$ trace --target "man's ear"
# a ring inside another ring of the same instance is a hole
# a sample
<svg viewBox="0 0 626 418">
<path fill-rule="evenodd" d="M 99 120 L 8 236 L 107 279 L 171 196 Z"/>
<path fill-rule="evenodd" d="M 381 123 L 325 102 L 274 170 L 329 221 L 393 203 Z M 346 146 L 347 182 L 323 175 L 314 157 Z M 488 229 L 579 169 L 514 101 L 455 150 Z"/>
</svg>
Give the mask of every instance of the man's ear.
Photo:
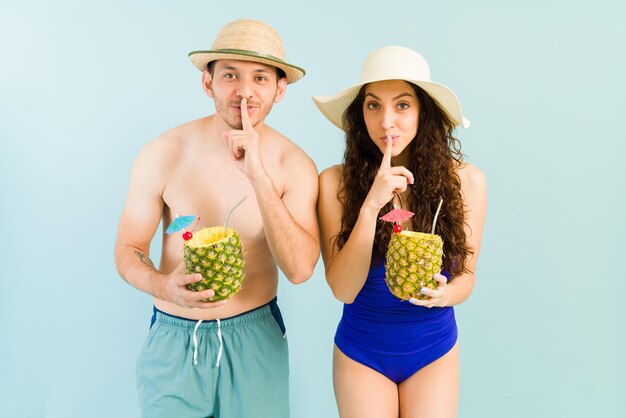
<svg viewBox="0 0 626 418">
<path fill-rule="evenodd" d="M 206 95 L 209 97 L 213 98 L 212 85 L 212 78 L 211 74 L 207 71 L 203 71 L 202 76 L 202 85 Z"/>
<path fill-rule="evenodd" d="M 286 92 L 287 86 L 287 78 L 283 77 L 277 81 L 277 92 L 276 96 L 274 100 L 274 104 L 280 102 L 283 98 Z"/>
</svg>

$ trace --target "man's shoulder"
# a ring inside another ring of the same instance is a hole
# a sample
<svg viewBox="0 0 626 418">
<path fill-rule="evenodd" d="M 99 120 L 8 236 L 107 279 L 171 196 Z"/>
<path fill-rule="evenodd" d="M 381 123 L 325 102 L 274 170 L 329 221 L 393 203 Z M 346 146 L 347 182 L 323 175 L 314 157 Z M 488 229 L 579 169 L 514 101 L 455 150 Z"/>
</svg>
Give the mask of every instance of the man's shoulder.
<svg viewBox="0 0 626 418">
<path fill-rule="evenodd" d="M 207 125 L 208 117 L 205 117 L 183 123 L 164 132 L 157 137 L 152 142 L 158 143 L 162 146 L 171 146 L 185 142 L 197 137 L 203 130 L 203 126 Z"/>
<path fill-rule="evenodd" d="M 196 138 L 201 130 L 202 123 L 205 123 L 206 118 L 202 118 L 184 123 L 165 131 L 147 143 L 143 146 L 142 153 L 161 158 L 175 158 L 182 149 Z"/>
<path fill-rule="evenodd" d="M 300 149 L 296 143 L 296 142 L 291 139 L 285 135 L 269 125 L 265 124 L 264 126 L 265 132 L 262 134 L 267 136 L 274 142 L 278 144 L 282 147 L 294 147 Z"/>
<path fill-rule="evenodd" d="M 280 132 L 271 127 L 266 124 L 267 133 L 272 139 L 272 140 L 278 147 L 281 151 L 281 157 L 287 161 L 299 163 L 306 162 L 304 163 L 315 165 L 312 159 L 296 142 Z"/>
</svg>

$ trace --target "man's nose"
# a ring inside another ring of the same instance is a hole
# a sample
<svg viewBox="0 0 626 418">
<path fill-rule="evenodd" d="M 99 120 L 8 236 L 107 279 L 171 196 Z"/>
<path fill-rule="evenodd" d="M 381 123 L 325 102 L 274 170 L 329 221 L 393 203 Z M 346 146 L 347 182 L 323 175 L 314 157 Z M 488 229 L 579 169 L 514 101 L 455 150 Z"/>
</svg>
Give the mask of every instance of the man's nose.
<svg viewBox="0 0 626 418">
<path fill-rule="evenodd" d="M 253 90 L 251 81 L 242 79 L 239 79 L 239 81 L 237 87 L 237 94 L 239 97 L 248 99 L 252 97 L 252 92 Z"/>
</svg>

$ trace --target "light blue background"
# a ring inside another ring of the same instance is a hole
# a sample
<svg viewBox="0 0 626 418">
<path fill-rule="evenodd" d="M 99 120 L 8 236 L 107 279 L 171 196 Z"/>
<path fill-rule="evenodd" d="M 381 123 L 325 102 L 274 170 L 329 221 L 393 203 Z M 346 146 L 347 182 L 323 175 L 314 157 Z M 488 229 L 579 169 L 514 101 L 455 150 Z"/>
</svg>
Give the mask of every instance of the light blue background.
<svg viewBox="0 0 626 418">
<path fill-rule="evenodd" d="M 430 62 L 432 77 L 455 90 L 473 127 L 458 132 L 469 161 L 484 169 L 489 181 L 489 205 L 476 287 L 469 301 L 457 308 L 462 362 L 460 417 L 626 417 L 626 351 L 624 250 L 626 199 L 624 152 L 626 9 L 624 1 L 431 1 L 345 2 L 322 0 L 312 2 L 196 1 L 1 1 L 0 6 L 0 276 L 0 417 L 138 417 L 134 377 L 135 360 L 148 328 L 151 298 L 127 285 L 114 270 L 113 250 L 118 219 L 124 203 L 130 166 L 141 146 L 169 128 L 213 112 L 212 104 L 200 89 L 200 73 L 188 62 L 187 51 L 208 48 L 218 29 L 233 18 L 250 17 L 269 22 L 283 35 L 289 60 L 307 69 L 307 77 L 289 88 L 286 100 L 275 107 L 268 122 L 301 145 L 321 170 L 340 161 L 343 148 L 342 134 L 319 114 L 309 97 L 314 94 L 329 94 L 356 82 L 363 59 L 373 48 L 394 43 L 419 50 Z M 341 308 L 325 284 L 321 261 L 309 283 L 295 287 L 282 280 L 278 293 L 289 332 L 291 359 L 291 403 L 294 418 L 337 417 L 331 382 L 332 339 Z M 159 242 L 155 240 L 152 257 L 158 260 Z"/>
</svg>

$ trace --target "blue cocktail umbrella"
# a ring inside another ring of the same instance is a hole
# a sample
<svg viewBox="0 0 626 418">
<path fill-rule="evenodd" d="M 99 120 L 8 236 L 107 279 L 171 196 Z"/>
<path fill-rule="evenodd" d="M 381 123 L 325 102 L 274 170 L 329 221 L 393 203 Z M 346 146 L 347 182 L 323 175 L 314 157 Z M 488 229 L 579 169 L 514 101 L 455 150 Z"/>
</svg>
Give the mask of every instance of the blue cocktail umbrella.
<svg viewBox="0 0 626 418">
<path fill-rule="evenodd" d="M 165 232 L 168 234 L 174 233 L 186 228 L 196 221 L 197 216 L 193 215 L 189 215 L 185 216 L 177 216 L 169 226 Z"/>
</svg>

